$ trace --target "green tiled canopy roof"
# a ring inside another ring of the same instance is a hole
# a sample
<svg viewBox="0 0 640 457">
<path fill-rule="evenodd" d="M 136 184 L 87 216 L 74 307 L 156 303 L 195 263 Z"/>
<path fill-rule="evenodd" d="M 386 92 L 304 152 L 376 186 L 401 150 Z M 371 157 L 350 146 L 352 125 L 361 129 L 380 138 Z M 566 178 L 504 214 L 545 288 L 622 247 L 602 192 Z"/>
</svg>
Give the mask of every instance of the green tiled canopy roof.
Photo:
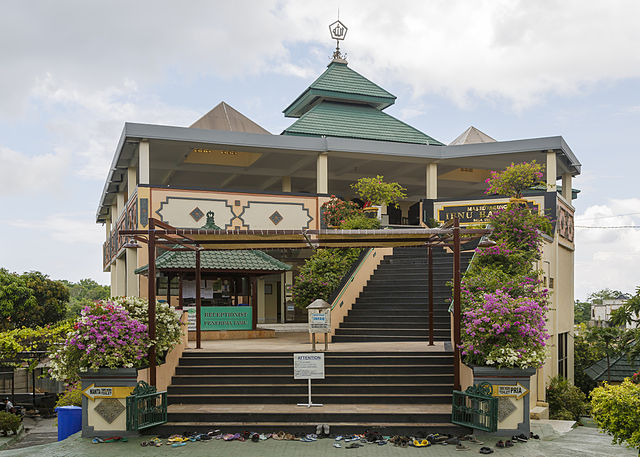
<svg viewBox="0 0 640 457">
<path fill-rule="evenodd" d="M 291 269 L 290 265 L 286 264 L 259 250 L 207 250 L 201 252 L 201 270 L 234 271 L 261 271 L 270 272 L 287 271 Z M 167 251 L 156 258 L 156 269 L 195 269 L 195 252 L 191 251 Z M 148 270 L 148 264 L 135 270 L 135 274 L 146 274 Z"/>
<path fill-rule="evenodd" d="M 365 139 L 435 145 L 442 145 L 442 143 L 401 121 L 379 110 L 367 105 L 350 104 L 325 101 L 315 106 L 284 131 L 283 135 L 326 136 Z"/>
<path fill-rule="evenodd" d="M 395 103 L 395 96 L 350 68 L 344 60 L 334 60 L 328 66 L 327 70 L 321 75 L 288 107 L 284 111 L 285 117 L 295 117 L 300 118 L 281 133 L 285 135 L 324 136 L 434 145 L 443 145 L 440 142 L 390 115 L 383 113 L 382 110 Z"/>
<path fill-rule="evenodd" d="M 630 363 L 626 354 L 623 354 L 616 357 L 610 357 L 610 373 L 612 382 L 622 382 L 626 377 L 630 377 L 640 369 L 640 357 L 638 357 Z M 585 370 L 586 375 L 595 381 L 602 382 L 608 380 L 607 365 L 606 356 Z"/>
</svg>

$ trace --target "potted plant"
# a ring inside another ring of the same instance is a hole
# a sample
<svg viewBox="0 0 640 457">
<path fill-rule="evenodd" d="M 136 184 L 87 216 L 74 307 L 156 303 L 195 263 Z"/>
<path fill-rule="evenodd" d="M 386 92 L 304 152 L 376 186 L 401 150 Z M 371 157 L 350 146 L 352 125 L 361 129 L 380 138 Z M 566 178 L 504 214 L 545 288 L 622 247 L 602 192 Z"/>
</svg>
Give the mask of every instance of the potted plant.
<svg viewBox="0 0 640 457">
<path fill-rule="evenodd" d="M 330 200 L 326 202 L 321 206 L 322 214 L 322 219 L 325 225 L 331 228 L 337 228 L 348 219 L 358 214 L 361 214 L 361 210 L 355 202 L 345 201 L 332 194 Z"/>
<path fill-rule="evenodd" d="M 489 185 L 484 194 L 491 195 L 502 195 L 510 197 L 511 201 L 516 202 L 524 202 L 522 195 L 525 190 L 540 184 L 544 184 L 542 180 L 544 174 L 542 165 L 533 161 L 516 164 L 512 163 L 511 165 L 501 172 L 491 171 L 490 176 L 484 181 Z"/>
<path fill-rule="evenodd" d="M 364 177 L 350 185 L 355 192 L 364 202 L 364 211 L 370 217 L 374 217 L 378 212 L 380 206 L 385 205 L 391 205 L 396 206 L 398 201 L 407 197 L 405 193 L 406 189 L 396 182 L 385 182 L 383 175 L 377 175 L 374 177 Z"/>
</svg>

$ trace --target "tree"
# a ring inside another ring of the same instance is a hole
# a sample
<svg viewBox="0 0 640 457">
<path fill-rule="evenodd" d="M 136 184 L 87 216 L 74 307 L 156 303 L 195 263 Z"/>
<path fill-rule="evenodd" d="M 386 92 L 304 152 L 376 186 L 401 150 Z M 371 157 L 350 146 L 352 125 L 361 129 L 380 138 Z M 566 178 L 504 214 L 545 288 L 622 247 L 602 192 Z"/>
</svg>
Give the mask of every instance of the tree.
<svg viewBox="0 0 640 457">
<path fill-rule="evenodd" d="M 582 302 L 578 300 L 575 300 L 574 307 L 574 324 L 578 324 L 585 323 L 591 320 L 591 303 L 587 301 L 586 302 Z"/>
<path fill-rule="evenodd" d="M 60 321 L 64 317 L 66 310 L 66 305 L 69 299 L 69 291 L 62 282 L 49 279 L 47 275 L 37 272 L 31 272 L 20 275 L 10 272 L 5 269 L 0 269 L 0 313 L 4 319 L 1 325 L 5 329 L 18 328 L 23 326 L 28 327 L 42 326 Z"/>
<path fill-rule="evenodd" d="M 623 294 L 621 291 L 609 289 L 610 288 L 605 288 L 598 291 L 592 293 L 587 297 L 587 301 L 592 304 L 602 304 L 604 300 L 611 299 L 615 299 L 619 297 L 619 296 Z"/>
<path fill-rule="evenodd" d="M 64 280 L 62 281 L 69 290 L 70 294 L 69 304 L 67 308 L 67 318 L 74 318 L 80 315 L 80 311 L 85 307 L 90 305 L 96 301 L 108 299 L 110 296 L 110 287 L 98 284 L 97 282 L 91 279 L 83 279 L 76 283 Z"/>
</svg>

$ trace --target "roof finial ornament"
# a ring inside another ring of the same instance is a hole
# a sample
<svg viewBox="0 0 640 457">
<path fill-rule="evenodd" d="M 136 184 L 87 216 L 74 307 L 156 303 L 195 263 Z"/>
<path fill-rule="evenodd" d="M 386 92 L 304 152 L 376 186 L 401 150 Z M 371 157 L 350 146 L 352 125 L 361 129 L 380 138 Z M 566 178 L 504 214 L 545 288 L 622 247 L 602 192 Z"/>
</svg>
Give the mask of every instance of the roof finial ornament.
<svg viewBox="0 0 640 457">
<path fill-rule="evenodd" d="M 339 47 L 340 41 L 344 40 L 346 36 L 348 28 L 339 20 L 339 9 L 338 12 L 338 20 L 331 24 L 329 27 L 331 38 L 336 40 L 336 49 L 333 54 L 333 61 L 341 62 L 342 63 L 346 63 L 346 54 L 342 54 Z"/>
</svg>

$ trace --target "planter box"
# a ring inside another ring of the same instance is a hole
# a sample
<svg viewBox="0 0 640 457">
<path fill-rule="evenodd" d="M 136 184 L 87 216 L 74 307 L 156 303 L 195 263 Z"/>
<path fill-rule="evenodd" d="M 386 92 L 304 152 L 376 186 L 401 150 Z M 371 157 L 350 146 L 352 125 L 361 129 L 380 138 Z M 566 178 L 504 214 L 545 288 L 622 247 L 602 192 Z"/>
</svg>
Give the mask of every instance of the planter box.
<svg viewBox="0 0 640 457">
<path fill-rule="evenodd" d="M 101 437 L 133 435 L 138 433 L 126 432 L 126 397 L 137 384 L 137 368 L 120 368 L 116 369 L 100 368 L 99 370 L 83 373 L 81 377 L 81 386 L 83 391 L 91 387 L 105 389 L 100 391 L 88 392 L 96 398 L 90 399 L 84 394 L 82 400 L 82 437 Z"/>
<path fill-rule="evenodd" d="M 489 382 L 493 387 L 493 396 L 499 397 L 498 412 L 498 429 L 495 434 L 501 436 L 509 436 L 523 434 L 528 437 L 530 430 L 530 377 L 536 373 L 536 368 L 523 369 L 484 367 L 473 366 L 474 384 Z"/>
</svg>

